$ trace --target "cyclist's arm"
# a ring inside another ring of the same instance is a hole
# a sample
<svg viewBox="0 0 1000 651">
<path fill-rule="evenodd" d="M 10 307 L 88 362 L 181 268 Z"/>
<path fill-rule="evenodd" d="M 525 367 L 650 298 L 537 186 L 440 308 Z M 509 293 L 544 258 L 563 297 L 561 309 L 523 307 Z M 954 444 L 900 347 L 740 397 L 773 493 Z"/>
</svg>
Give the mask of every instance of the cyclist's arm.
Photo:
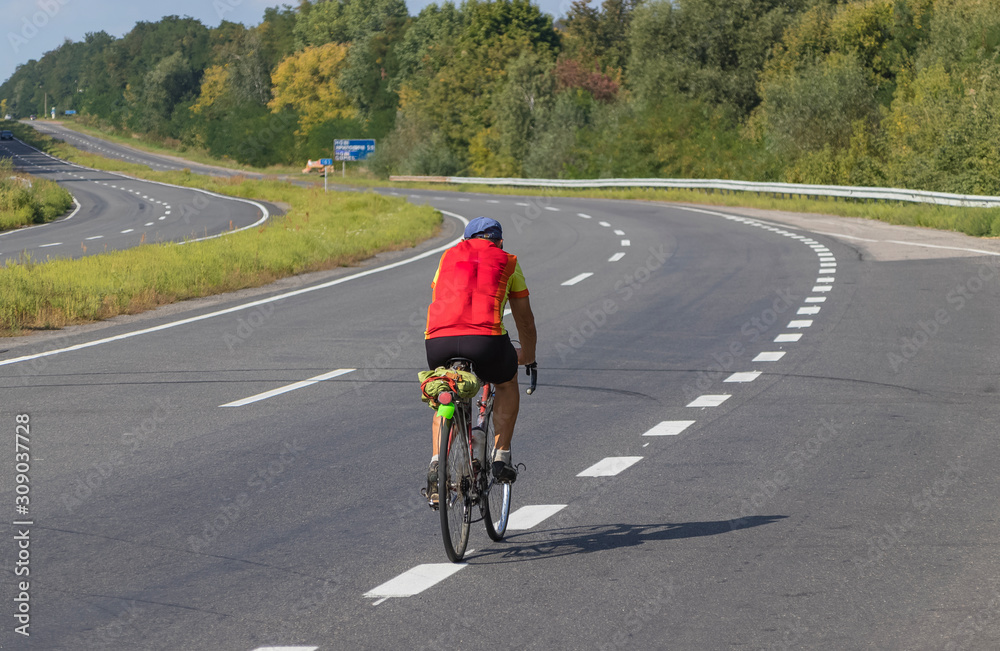
<svg viewBox="0 0 1000 651">
<path fill-rule="evenodd" d="M 530 301 L 528 296 L 519 297 L 511 296 L 509 300 L 509 304 L 515 323 L 521 348 L 518 363 L 522 365 L 535 362 L 536 344 L 537 339 L 534 316 L 530 306 Z"/>
</svg>

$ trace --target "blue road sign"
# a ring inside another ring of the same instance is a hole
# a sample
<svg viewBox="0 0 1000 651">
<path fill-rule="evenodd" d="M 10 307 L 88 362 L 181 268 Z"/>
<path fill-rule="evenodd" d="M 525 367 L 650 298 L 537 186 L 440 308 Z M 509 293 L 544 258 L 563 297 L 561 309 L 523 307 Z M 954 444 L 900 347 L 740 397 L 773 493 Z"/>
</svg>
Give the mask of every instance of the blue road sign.
<svg viewBox="0 0 1000 651">
<path fill-rule="evenodd" d="M 321 159 L 320 160 L 320 164 L 325 166 L 329 166 L 333 165 L 333 161 L 334 162 L 332 158 L 323 158 Z"/>
<path fill-rule="evenodd" d="M 78 112 L 75 110 L 66 110 L 65 113 L 65 115 L 74 115 Z"/>
<path fill-rule="evenodd" d="M 369 139 L 349 140 L 345 139 L 336 139 L 334 142 L 335 154 L 335 159 L 339 161 L 350 161 L 365 160 L 369 155 L 375 151 L 375 139 Z"/>
</svg>

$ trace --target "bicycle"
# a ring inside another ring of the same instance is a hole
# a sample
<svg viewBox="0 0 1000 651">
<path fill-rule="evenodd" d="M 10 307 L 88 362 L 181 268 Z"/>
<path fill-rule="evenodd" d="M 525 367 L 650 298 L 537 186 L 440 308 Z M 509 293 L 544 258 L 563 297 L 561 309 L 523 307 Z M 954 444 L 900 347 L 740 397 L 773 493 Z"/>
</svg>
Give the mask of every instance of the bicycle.
<svg viewBox="0 0 1000 651">
<path fill-rule="evenodd" d="M 449 391 L 437 395 L 439 427 L 438 499 L 437 504 L 446 554 L 452 562 L 459 562 L 464 557 L 472 522 L 482 520 L 491 539 L 495 541 L 503 540 L 510 516 L 511 486 L 510 482 L 500 482 L 491 476 L 489 460 L 493 458 L 495 435 L 492 420 L 492 413 L 495 390 L 493 384 L 485 383 L 474 398 L 462 399 Z M 446 368 L 474 372 L 471 360 L 457 357 L 449 360 Z M 483 464 L 477 460 L 473 430 L 480 430 L 483 438 Z M 529 395 L 535 391 L 537 384 L 537 365 L 532 363 L 526 369 L 530 378 Z M 473 521 L 473 510 L 478 505 L 480 518 Z"/>
</svg>

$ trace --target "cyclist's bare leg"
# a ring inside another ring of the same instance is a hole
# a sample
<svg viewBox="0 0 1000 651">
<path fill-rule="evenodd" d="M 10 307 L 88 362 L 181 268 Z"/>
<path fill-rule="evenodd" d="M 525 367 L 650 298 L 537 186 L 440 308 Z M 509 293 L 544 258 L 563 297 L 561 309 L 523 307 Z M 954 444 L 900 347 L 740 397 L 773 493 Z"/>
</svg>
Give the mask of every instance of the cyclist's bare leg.
<svg viewBox="0 0 1000 651">
<path fill-rule="evenodd" d="M 496 436 L 496 448 L 500 450 L 509 450 L 518 413 L 520 397 L 516 373 L 514 378 L 507 382 L 495 385 L 495 393 L 493 409 L 493 420 Z"/>
<path fill-rule="evenodd" d="M 432 444 L 433 456 L 437 456 L 439 453 L 439 440 L 441 419 L 435 414 L 432 420 Z"/>
</svg>

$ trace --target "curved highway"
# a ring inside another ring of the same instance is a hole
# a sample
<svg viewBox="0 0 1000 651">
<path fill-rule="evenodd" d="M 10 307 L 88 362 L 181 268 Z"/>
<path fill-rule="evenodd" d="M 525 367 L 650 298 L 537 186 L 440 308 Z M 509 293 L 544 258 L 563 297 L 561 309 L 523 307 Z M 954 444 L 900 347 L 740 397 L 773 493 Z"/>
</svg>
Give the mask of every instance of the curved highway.
<svg viewBox="0 0 1000 651">
<path fill-rule="evenodd" d="M 19 141 L 0 141 L 0 156 L 12 158 L 15 168 L 35 176 L 55 181 L 70 192 L 76 200 L 75 208 L 67 217 L 42 225 L 0 233 L 0 264 L 26 253 L 36 260 L 57 257 L 75 258 L 99 252 L 124 249 L 146 243 L 189 240 L 214 236 L 260 223 L 269 216 L 269 210 L 259 202 L 227 197 L 204 191 L 131 178 L 124 175 L 81 167 L 55 158 Z"/>
<path fill-rule="evenodd" d="M 5 649 L 363 649 L 491 647 L 522 649 L 994 649 L 999 639 L 995 548 L 1000 529 L 998 417 L 998 244 L 955 235 L 835 218 L 619 201 L 413 192 L 446 213 L 444 234 L 412 251 L 388 254 L 359 267 L 306 276 L 256 291 L 193 302 L 100 326 L 5 342 L 0 362 L 6 426 L 13 435 L 16 414 L 31 415 L 31 481 L 30 528 L 31 638 L 2 630 Z M 447 563 L 436 518 L 419 496 L 429 452 L 429 410 L 419 401 L 415 375 L 424 365 L 421 331 L 439 250 L 461 234 L 462 220 L 483 214 L 502 221 L 506 247 L 522 261 L 538 323 L 540 387 L 523 405 L 514 441 L 515 460 L 527 465 L 514 487 L 512 526 L 505 541 L 493 544 L 477 523 L 465 564 Z M 14 508 L 13 450 L 0 477 L 0 495 Z M 0 549 L 8 569 L 17 553 L 13 531 Z M 17 596 L 13 580 L 4 583 L 8 605 Z"/>
</svg>

